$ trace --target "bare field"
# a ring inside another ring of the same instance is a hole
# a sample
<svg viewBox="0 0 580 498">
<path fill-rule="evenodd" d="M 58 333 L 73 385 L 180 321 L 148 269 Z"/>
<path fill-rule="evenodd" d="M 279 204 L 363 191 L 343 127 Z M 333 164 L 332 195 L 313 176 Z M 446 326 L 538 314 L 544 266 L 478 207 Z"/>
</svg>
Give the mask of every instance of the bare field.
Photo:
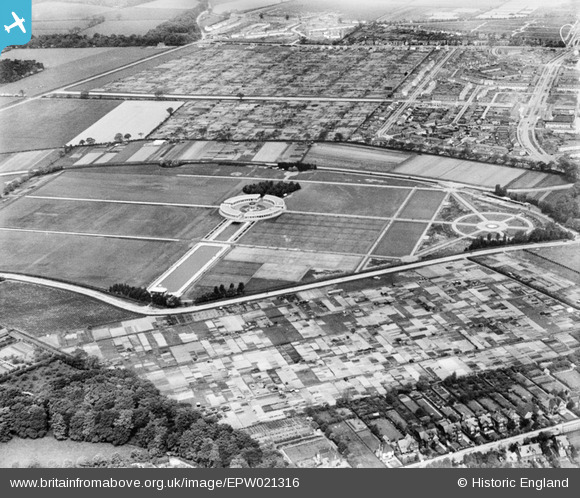
<svg viewBox="0 0 580 498">
<path fill-rule="evenodd" d="M 169 104 L 164 101 L 125 101 L 104 116 L 70 141 L 68 145 L 76 145 L 81 140 L 91 137 L 98 143 L 102 143 L 113 142 L 116 134 L 120 132 L 123 136 L 129 134 L 134 139 L 146 136 L 168 118 L 167 108 L 178 109 L 184 102 L 172 102 Z"/>
<path fill-rule="evenodd" d="M 292 210 L 319 213 L 350 214 L 364 216 L 392 217 L 411 192 L 409 188 L 394 188 L 369 186 L 321 184 L 301 184 L 301 190 L 293 193 L 286 201 L 288 209 Z"/>
<path fill-rule="evenodd" d="M 308 163 L 313 163 L 320 167 L 326 167 L 359 170 L 364 171 L 376 171 L 387 172 L 391 171 L 399 164 L 413 155 L 411 154 L 392 150 L 366 147 L 336 144 L 325 144 L 317 143 L 312 146 L 304 158 L 303 162 Z"/>
<path fill-rule="evenodd" d="M 241 244 L 275 248 L 287 248 L 325 252 L 334 252 L 360 254 L 367 250 L 377 238 L 385 223 L 381 220 L 363 219 L 350 219 L 331 216 L 324 216 L 287 213 L 280 217 L 272 220 L 266 220 L 256 225 L 237 242 Z M 337 240 L 337 234 L 340 234 L 340 241 Z"/>
<path fill-rule="evenodd" d="M 410 255 L 413 249 L 427 227 L 427 223 L 420 223 L 395 221 L 389 228 L 375 249 L 373 253 L 380 256 L 399 257 Z"/>
</svg>

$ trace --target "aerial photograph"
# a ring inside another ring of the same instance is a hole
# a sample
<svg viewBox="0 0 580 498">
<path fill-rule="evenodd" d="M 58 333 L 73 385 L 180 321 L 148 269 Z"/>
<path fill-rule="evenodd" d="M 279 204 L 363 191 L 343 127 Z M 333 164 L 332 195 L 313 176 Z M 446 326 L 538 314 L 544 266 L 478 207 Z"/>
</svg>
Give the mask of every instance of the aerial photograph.
<svg viewBox="0 0 580 498">
<path fill-rule="evenodd" d="M 3 48 L 0 59 L 0 468 L 525 468 L 580 468 L 580 8 L 578 0 L 81 0 L 32 0 L 32 17 L 11 8 L 0 8 Z M 32 35 L 26 45 L 8 45 L 11 36 Z"/>
</svg>

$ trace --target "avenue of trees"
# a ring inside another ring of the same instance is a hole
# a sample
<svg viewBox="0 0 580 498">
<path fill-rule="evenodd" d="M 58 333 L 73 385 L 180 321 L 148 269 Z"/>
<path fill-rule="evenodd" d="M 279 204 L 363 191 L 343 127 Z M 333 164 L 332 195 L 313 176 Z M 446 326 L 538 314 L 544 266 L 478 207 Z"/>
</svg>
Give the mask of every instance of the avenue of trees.
<svg viewBox="0 0 580 498">
<path fill-rule="evenodd" d="M 276 196 L 281 198 L 301 188 L 300 184 L 296 182 L 286 182 L 282 181 L 276 182 L 269 180 L 254 184 L 250 184 L 243 187 L 244 194 L 260 194 L 261 196 L 268 195 Z"/>
<path fill-rule="evenodd" d="M 220 423 L 215 415 L 205 415 L 189 406 L 163 397 L 150 381 L 140 379 L 132 370 L 108 368 L 100 365 L 97 360 L 79 352 L 72 358 L 54 358 L 48 363 L 32 372 L 18 372 L 0 380 L 0 442 L 8 441 L 14 436 L 25 438 L 40 438 L 50 433 L 58 440 L 112 443 L 117 446 L 131 444 L 147 450 L 150 456 L 162 456 L 169 452 L 203 467 L 259 467 L 283 465 L 280 456 L 272 450 L 264 450 L 247 434 Z M 31 378 L 42 379 L 42 387 L 37 394 Z"/>
<path fill-rule="evenodd" d="M 4 84 L 14 82 L 27 76 L 43 70 L 45 66 L 40 62 L 32 60 L 2 59 L 0 61 L 0 84 Z"/>
</svg>

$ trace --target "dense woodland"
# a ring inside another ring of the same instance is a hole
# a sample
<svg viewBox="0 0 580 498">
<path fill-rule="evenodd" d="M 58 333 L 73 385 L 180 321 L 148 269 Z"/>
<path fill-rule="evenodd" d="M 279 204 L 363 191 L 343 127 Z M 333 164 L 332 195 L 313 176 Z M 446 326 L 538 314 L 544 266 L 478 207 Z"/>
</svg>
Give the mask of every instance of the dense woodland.
<svg viewBox="0 0 580 498">
<path fill-rule="evenodd" d="M 17 81 L 25 77 L 43 70 L 45 66 L 40 62 L 33 60 L 2 59 L 0 61 L 0 85 Z"/>
<path fill-rule="evenodd" d="M 103 442 L 119 445 L 131 444 L 146 449 L 151 457 L 162 456 L 169 452 L 203 467 L 272 467 L 285 465 L 275 450 L 264 450 L 250 436 L 227 425 L 219 423 L 216 416 L 203 414 L 187 405 L 163 397 L 151 382 L 141 379 L 132 370 L 112 369 L 101 366 L 96 359 L 80 353 L 71 358 L 49 358 L 33 369 L 0 376 L 0 442 L 8 441 L 14 436 L 25 438 L 41 438 L 51 432 L 55 439 L 91 442 Z"/>
</svg>

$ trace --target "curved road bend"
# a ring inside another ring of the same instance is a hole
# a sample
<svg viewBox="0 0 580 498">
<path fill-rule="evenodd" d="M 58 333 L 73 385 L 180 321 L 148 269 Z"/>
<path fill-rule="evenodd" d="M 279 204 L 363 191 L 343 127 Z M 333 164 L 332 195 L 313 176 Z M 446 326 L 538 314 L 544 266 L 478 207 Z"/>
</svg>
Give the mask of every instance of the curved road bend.
<svg viewBox="0 0 580 498">
<path fill-rule="evenodd" d="M 294 287 L 204 304 L 171 309 L 159 309 L 126 301 L 102 292 L 76 285 L 52 280 L 48 278 L 36 277 L 21 275 L 16 273 L 0 272 L 0 278 L 46 286 L 77 293 L 90 297 L 127 311 L 148 316 L 163 316 L 189 313 L 207 310 L 290 294 L 368 278 L 406 271 L 442 263 L 458 261 L 470 257 L 488 255 L 505 252 L 511 252 L 519 250 L 572 245 L 580 243 L 577 239 L 573 241 L 559 241 L 495 248 L 474 252 L 459 254 L 436 259 L 406 264 L 400 266 L 340 277 L 334 279 L 294 286 Z"/>
</svg>

